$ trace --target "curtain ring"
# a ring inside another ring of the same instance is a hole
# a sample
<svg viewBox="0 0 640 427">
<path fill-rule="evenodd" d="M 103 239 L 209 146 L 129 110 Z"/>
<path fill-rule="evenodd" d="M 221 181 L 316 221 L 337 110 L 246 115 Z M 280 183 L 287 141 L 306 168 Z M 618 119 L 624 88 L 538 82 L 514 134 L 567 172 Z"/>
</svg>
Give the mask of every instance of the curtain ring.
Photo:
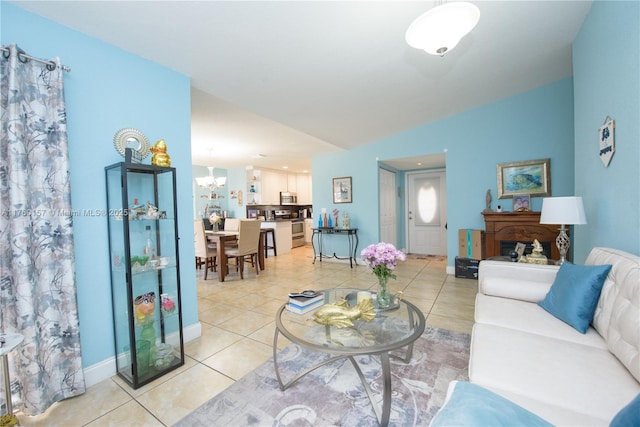
<svg viewBox="0 0 640 427">
<path fill-rule="evenodd" d="M 55 63 L 53 62 L 48 62 L 46 65 L 47 70 L 50 71 L 54 71 L 56 68 L 57 67 Z"/>
<path fill-rule="evenodd" d="M 29 60 L 30 59 L 26 57 L 26 52 L 19 47 L 20 46 L 15 45 L 17 53 L 17 57 L 20 62 L 23 63 L 27 63 Z"/>
</svg>

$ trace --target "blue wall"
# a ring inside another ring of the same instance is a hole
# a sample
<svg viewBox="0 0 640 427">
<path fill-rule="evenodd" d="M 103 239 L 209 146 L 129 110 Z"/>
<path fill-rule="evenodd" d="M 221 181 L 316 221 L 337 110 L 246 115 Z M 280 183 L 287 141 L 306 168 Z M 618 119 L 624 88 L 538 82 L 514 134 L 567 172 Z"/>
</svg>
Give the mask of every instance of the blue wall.
<svg viewBox="0 0 640 427">
<path fill-rule="evenodd" d="M 577 262 L 583 262 L 593 246 L 612 247 L 640 255 L 640 2 L 624 2 L 596 1 L 593 5 L 574 43 L 573 50 L 575 96 L 575 180 L 576 194 L 583 196 L 588 225 L 574 226 L 574 255 Z M 615 120 L 615 153 L 608 168 L 603 165 L 598 156 L 599 145 L 597 130 L 609 115 Z"/>
<path fill-rule="evenodd" d="M 555 83 L 398 134 L 350 151 L 317 156 L 313 160 L 313 196 L 315 217 L 324 206 L 329 213 L 335 208 L 348 210 L 354 227 L 359 227 L 359 249 L 379 240 L 378 202 L 378 162 L 390 159 L 446 152 L 448 232 L 448 263 L 452 266 L 458 253 L 457 230 L 461 228 L 485 229 L 481 212 L 485 207 L 486 190 L 490 188 L 494 198 L 493 205 L 501 204 L 505 210 L 511 210 L 512 199 L 497 200 L 497 163 L 550 158 L 552 191 L 553 196 L 573 195 L 574 158 L 573 93 L 572 79 L 565 79 Z M 331 184 L 332 177 L 353 176 L 353 204 L 332 205 Z M 335 238 L 325 240 L 327 253 L 345 254 L 345 243 Z M 541 210 L 541 198 L 532 198 L 532 209 Z M 405 174 L 398 174 L 397 182 L 402 183 Z"/>
<path fill-rule="evenodd" d="M 71 72 L 65 74 L 65 94 L 67 109 L 71 169 L 72 208 L 76 210 L 106 208 L 105 174 L 104 167 L 123 160 L 113 147 L 113 136 L 119 129 L 129 127 L 140 129 L 153 143 L 162 137 L 166 141 L 173 165 L 177 170 L 177 193 L 181 260 L 193 260 L 194 254 L 193 240 L 192 185 L 190 142 L 190 83 L 187 77 L 120 49 L 30 13 L 13 5 L 2 2 L 1 44 L 17 44 L 31 55 L 47 58 L 59 56 L 64 64 L 72 68 Z M 78 217 L 74 218 L 77 290 L 80 320 L 83 366 L 87 367 L 114 356 L 108 245 L 106 217 Z M 182 262 L 183 325 L 187 326 L 198 321 L 195 282 L 195 268 L 192 262 Z"/>
<path fill-rule="evenodd" d="M 245 168 L 233 168 L 227 170 L 228 182 L 229 184 L 227 190 L 229 193 L 226 197 L 230 197 L 230 191 L 242 191 L 242 204 L 238 204 L 240 198 L 233 199 L 229 198 L 228 209 L 229 217 L 234 218 L 246 218 L 247 185 L 246 170 Z"/>
</svg>

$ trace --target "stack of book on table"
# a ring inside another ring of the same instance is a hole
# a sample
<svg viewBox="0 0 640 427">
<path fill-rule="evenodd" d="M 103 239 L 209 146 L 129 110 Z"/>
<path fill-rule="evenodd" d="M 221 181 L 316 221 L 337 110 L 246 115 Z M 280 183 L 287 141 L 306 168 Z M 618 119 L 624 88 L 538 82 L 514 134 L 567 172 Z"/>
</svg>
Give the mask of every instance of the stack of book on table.
<svg viewBox="0 0 640 427">
<path fill-rule="evenodd" d="M 301 294 L 289 294 L 289 302 L 287 306 L 288 310 L 294 313 L 299 314 L 304 314 L 313 310 L 323 305 L 324 301 L 324 294 L 320 293 L 314 293 L 314 296 L 305 296 Z"/>
</svg>

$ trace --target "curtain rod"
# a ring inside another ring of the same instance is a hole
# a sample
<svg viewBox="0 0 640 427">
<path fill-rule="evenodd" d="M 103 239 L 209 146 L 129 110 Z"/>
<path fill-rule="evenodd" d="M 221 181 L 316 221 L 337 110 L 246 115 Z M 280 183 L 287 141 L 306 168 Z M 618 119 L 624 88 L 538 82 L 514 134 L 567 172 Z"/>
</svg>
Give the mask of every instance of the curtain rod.
<svg viewBox="0 0 640 427">
<path fill-rule="evenodd" d="M 31 56 L 21 49 L 16 45 L 18 52 L 18 57 L 21 62 L 27 62 L 27 60 L 33 60 L 45 64 L 50 71 L 54 71 L 57 66 L 55 62 L 51 60 L 47 60 Z M 8 58 L 10 54 L 9 48 L 4 46 L 0 46 L 0 50 L 4 53 L 1 54 L 6 58 Z M 60 67 L 63 71 L 70 72 L 71 68 L 65 65 L 61 64 Z"/>
</svg>

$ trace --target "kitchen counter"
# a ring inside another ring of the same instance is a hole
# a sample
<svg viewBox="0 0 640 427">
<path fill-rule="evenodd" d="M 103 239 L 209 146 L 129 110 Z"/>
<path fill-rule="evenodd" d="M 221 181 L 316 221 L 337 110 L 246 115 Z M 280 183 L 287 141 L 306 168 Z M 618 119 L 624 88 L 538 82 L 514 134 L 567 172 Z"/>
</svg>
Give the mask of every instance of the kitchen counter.
<svg viewBox="0 0 640 427">
<path fill-rule="evenodd" d="M 262 221 L 261 228 L 273 228 L 275 232 L 276 245 L 278 254 L 286 254 L 291 252 L 292 246 L 292 229 L 291 225 L 292 221 L 291 219 L 277 219 L 279 220 Z"/>
</svg>

